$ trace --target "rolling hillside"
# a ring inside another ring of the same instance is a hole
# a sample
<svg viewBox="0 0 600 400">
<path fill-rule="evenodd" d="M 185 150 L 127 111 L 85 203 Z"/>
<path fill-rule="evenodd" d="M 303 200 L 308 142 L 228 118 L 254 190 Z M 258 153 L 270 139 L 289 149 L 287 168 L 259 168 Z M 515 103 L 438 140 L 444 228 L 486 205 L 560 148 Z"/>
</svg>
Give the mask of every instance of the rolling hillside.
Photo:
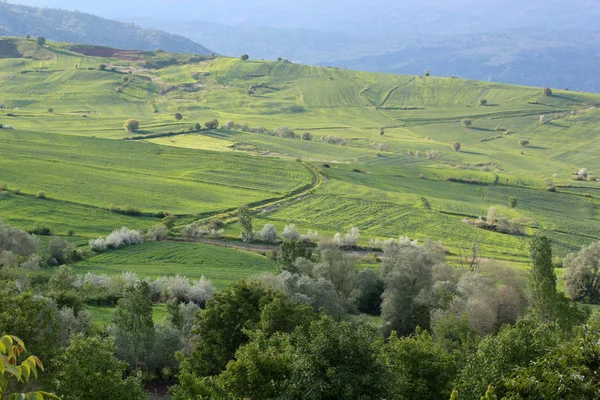
<svg viewBox="0 0 600 400">
<path fill-rule="evenodd" d="M 94 15 L 57 9 L 38 8 L 0 2 L 0 35 L 21 36 L 28 34 L 34 37 L 41 36 L 51 40 L 91 44 L 126 49 L 152 50 L 163 49 L 167 51 L 203 54 L 208 54 L 212 52 L 201 45 L 181 36 L 170 34 L 159 30 L 147 29 L 132 24 L 109 20 Z"/>
<path fill-rule="evenodd" d="M 454 258 L 476 243 L 484 256 L 517 261 L 525 260 L 530 237 L 545 231 L 551 238 L 559 255 L 600 238 L 600 185 L 593 175 L 600 172 L 598 132 L 600 95 L 558 90 L 547 96 L 541 88 L 505 85 L 451 78 L 382 74 L 299 65 L 283 61 L 270 62 L 151 52 L 132 54 L 109 53 L 107 58 L 100 49 L 53 42 L 42 48 L 20 38 L 0 39 L 0 104 L 0 123 L 16 128 L 0 130 L 0 183 L 7 183 L 8 189 L 21 188 L 20 196 L 4 190 L 0 198 L 0 219 L 25 228 L 44 223 L 61 233 L 71 228 L 84 237 L 103 234 L 122 225 L 141 229 L 159 220 L 154 215 L 165 210 L 180 215 L 179 226 L 250 203 L 256 211 L 255 230 L 271 222 L 281 231 L 289 223 L 329 236 L 358 225 L 363 246 L 371 239 L 406 236 L 421 240 L 429 238 L 442 242 Z M 496 217 L 523 226 L 524 236 L 479 228 L 462 221 L 486 216 L 490 206 L 496 209 Z M 109 205 L 132 206 L 143 212 L 139 218 L 108 212 Z M 122 125 L 127 118 L 137 118 L 142 125 L 138 133 L 125 132 Z M 195 131 L 194 124 L 218 118 L 221 128 Z M 226 234 L 238 237 L 239 229 L 231 219 L 225 227 Z M 300 136 L 309 131 L 311 140 L 282 137 L 290 129 Z M 574 172 L 585 167 L 586 176 L 575 177 Z M 451 143 L 460 142 L 460 152 L 452 151 Z M 35 198 L 38 191 L 45 191 L 48 199 Z M 517 197 L 517 207 L 509 207 L 510 197 Z M 89 219 L 89 210 L 94 210 L 98 222 Z M 184 119 L 177 121 L 174 113 L 181 113 Z M 232 120 L 231 130 L 222 126 Z M 464 127 L 465 118 L 473 125 Z"/>
</svg>

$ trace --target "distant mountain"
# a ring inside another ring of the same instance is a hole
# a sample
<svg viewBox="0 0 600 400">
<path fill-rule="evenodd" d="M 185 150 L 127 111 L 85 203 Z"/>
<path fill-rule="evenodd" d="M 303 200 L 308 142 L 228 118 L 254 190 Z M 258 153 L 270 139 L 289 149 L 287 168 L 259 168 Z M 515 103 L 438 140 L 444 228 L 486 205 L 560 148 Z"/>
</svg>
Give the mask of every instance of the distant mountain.
<svg viewBox="0 0 600 400">
<path fill-rule="evenodd" d="M 370 56 L 321 64 L 361 70 L 406 74 L 422 74 L 426 68 L 434 75 L 443 76 L 454 76 L 472 79 L 506 83 L 600 92 L 600 32 L 558 32 L 543 30 L 511 30 L 494 33 L 470 35 L 431 37 L 403 45 L 400 49 L 376 56 Z"/>
<path fill-rule="evenodd" d="M 93 44 L 124 49 L 153 50 L 160 48 L 166 51 L 185 53 L 207 54 L 212 51 L 197 43 L 184 37 L 156 30 L 143 28 L 133 24 L 114 21 L 88 14 L 57 9 L 37 8 L 0 2 L 0 36 L 21 36 L 27 34 L 34 36 L 42 36 L 50 40 Z"/>
<path fill-rule="evenodd" d="M 426 68 L 438 76 L 456 76 L 465 78 L 535 86 L 546 86 L 600 92 L 600 33 L 589 31 L 557 31 L 538 29 L 517 29 L 477 34 L 446 35 L 392 34 L 383 35 L 303 30 L 283 30 L 242 26 L 229 26 L 211 22 L 194 21 L 190 22 L 147 19 L 139 19 L 135 21 L 143 26 L 164 29 L 201 42 L 223 54 L 236 55 L 247 53 L 254 59 L 266 59 L 287 58 L 295 62 L 328 66 L 347 67 L 352 69 L 403 74 L 422 74 Z"/>
</svg>

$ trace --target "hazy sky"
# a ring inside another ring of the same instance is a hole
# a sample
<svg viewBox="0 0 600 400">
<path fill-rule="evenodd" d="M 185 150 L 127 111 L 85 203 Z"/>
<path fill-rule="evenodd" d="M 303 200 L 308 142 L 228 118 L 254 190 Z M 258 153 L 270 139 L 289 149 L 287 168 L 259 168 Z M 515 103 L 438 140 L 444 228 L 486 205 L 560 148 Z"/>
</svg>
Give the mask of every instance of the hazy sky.
<svg viewBox="0 0 600 400">
<path fill-rule="evenodd" d="M 510 28 L 532 27 L 562 29 L 595 29 L 600 15 L 600 1 L 596 0 L 412 0 L 304 0 L 300 1 L 286 0 L 108 0 L 99 1 L 49 0 L 22 0 L 14 2 L 28 5 L 53 7 L 92 13 L 111 18 L 130 19 L 149 18 L 171 20 L 205 20 L 232 25 L 265 26 L 283 29 L 309 29 L 372 32 L 378 33 L 410 31 L 421 29 L 425 33 L 463 33 Z"/>
</svg>

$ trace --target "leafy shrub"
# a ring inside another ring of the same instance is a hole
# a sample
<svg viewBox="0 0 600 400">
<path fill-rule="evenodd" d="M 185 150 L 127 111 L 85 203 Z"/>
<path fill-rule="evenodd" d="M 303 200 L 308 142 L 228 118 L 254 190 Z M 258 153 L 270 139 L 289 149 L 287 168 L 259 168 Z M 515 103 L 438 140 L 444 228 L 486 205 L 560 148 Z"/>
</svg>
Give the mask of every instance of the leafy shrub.
<svg viewBox="0 0 600 400">
<path fill-rule="evenodd" d="M 71 243 L 57 236 L 53 236 L 50 240 L 48 244 L 48 251 L 50 255 L 52 263 L 56 265 L 68 263 L 72 260 L 75 253 L 75 246 Z"/>
<path fill-rule="evenodd" d="M 206 129 L 218 129 L 219 125 L 219 121 L 216 119 L 212 119 L 214 120 L 209 121 L 204 124 Z"/>
<path fill-rule="evenodd" d="M 13 189 L 13 194 L 18 195 L 22 194 L 21 193 L 21 189 L 20 188 L 17 188 Z"/>
<path fill-rule="evenodd" d="M 52 235 L 52 232 L 50 228 L 45 226 L 40 225 L 36 225 L 33 229 L 28 232 L 28 233 L 41 236 L 48 236 Z"/>
<path fill-rule="evenodd" d="M 139 231 L 132 230 L 125 227 L 114 231 L 108 236 L 90 240 L 89 245 L 94 251 L 105 251 L 108 247 L 117 248 L 128 245 L 142 244 L 144 241 Z"/>
<path fill-rule="evenodd" d="M 136 132 L 139 130 L 140 126 L 140 124 L 138 120 L 132 119 L 128 119 L 124 124 L 124 129 L 129 132 Z"/>
<path fill-rule="evenodd" d="M 296 241 L 301 239 L 301 235 L 300 234 L 297 230 L 295 224 L 289 224 L 291 225 L 286 225 L 282 234 L 280 235 L 287 241 Z"/>
<path fill-rule="evenodd" d="M 275 242 L 277 239 L 277 232 L 273 224 L 265 224 L 260 233 L 259 232 L 259 236 L 263 241 L 270 242 Z"/>
<path fill-rule="evenodd" d="M 454 143 L 453 141 L 451 148 L 452 146 L 453 151 L 457 152 L 460 151 L 461 147 L 461 144 L 459 142 L 455 141 Z"/>
<path fill-rule="evenodd" d="M 147 237 L 150 240 L 155 241 L 159 241 L 163 240 L 167 237 L 168 233 L 168 229 L 167 226 L 161 223 L 162 224 L 157 224 L 152 227 L 148 230 Z"/>
</svg>

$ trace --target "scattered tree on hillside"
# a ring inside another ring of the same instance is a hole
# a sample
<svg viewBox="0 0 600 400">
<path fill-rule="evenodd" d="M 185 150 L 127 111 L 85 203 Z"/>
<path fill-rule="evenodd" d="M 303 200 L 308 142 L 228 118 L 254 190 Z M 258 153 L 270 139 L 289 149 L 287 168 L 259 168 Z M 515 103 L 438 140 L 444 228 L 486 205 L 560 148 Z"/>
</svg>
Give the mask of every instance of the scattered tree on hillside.
<svg viewBox="0 0 600 400">
<path fill-rule="evenodd" d="M 424 73 L 425 76 L 428 77 L 430 76 L 430 72 L 429 70 L 425 70 Z"/>
<path fill-rule="evenodd" d="M 302 140 L 306 140 L 308 141 L 312 140 L 312 134 L 309 132 L 304 132 L 302 135 Z"/>
<path fill-rule="evenodd" d="M 105 64 L 100 64 L 98 68 L 101 71 L 105 71 L 107 67 L 107 65 Z"/>
<path fill-rule="evenodd" d="M 452 143 L 452 147 L 453 151 L 457 152 L 460 151 L 461 147 L 461 144 L 460 143 L 455 141 L 455 142 Z"/>
<path fill-rule="evenodd" d="M 383 127 L 381 127 L 380 130 L 380 136 L 381 136 L 385 135 L 385 131 Z"/>
<path fill-rule="evenodd" d="M 252 220 L 252 216 L 248 207 L 247 206 L 243 206 L 238 209 L 237 213 L 238 217 L 238 221 L 242 229 L 241 236 L 244 243 L 248 243 L 252 241 L 254 235 L 253 228 Z"/>
<path fill-rule="evenodd" d="M 124 129 L 129 132 L 136 132 L 139 130 L 140 124 L 138 120 L 132 119 L 128 119 L 130 120 L 125 121 L 124 125 Z"/>
<path fill-rule="evenodd" d="M 41 47 L 45 46 L 46 40 L 45 38 L 40 36 L 36 38 L 36 44 Z"/>
<path fill-rule="evenodd" d="M 235 128 L 235 124 L 236 125 L 234 121 L 230 120 L 226 122 L 225 127 L 230 130 Z"/>
<path fill-rule="evenodd" d="M 53 113 L 54 111 L 54 109 L 53 108 L 49 108 L 47 109 L 48 113 Z"/>
<path fill-rule="evenodd" d="M 485 99 L 480 99 L 480 105 L 482 106 L 486 106 L 488 103 L 489 102 Z"/>
<path fill-rule="evenodd" d="M 277 135 L 283 138 L 294 138 L 297 136 L 296 135 L 293 130 L 289 128 L 286 126 L 278 126 L 275 131 Z"/>
<path fill-rule="evenodd" d="M 25 34 L 24 38 L 27 40 L 31 39 L 31 38 L 30 34 Z"/>
<path fill-rule="evenodd" d="M 517 206 L 518 198 L 514 196 L 510 196 L 509 201 L 509 207 L 512 208 L 516 208 Z"/>
<path fill-rule="evenodd" d="M 544 96 L 548 96 L 548 97 L 553 95 L 553 92 L 551 88 L 547 87 L 548 88 L 545 88 L 543 92 L 544 94 Z"/>
<path fill-rule="evenodd" d="M 472 126 L 472 121 L 469 119 L 463 119 L 462 122 L 463 126 L 468 129 L 469 128 Z"/>
<path fill-rule="evenodd" d="M 525 147 L 529 145 L 530 144 L 529 140 L 525 139 L 521 139 L 520 141 L 519 139 L 519 145 L 522 145 L 520 146 Z"/>
<path fill-rule="evenodd" d="M 219 121 L 216 119 L 212 119 L 214 120 L 208 121 L 205 124 L 205 128 L 208 129 L 218 129 L 219 125 Z"/>
<path fill-rule="evenodd" d="M 242 61 L 246 61 L 249 60 L 249 56 L 246 54 L 242 54 L 240 57 L 240 58 Z"/>
<path fill-rule="evenodd" d="M 181 121 L 183 119 L 183 115 L 181 113 L 177 112 L 174 116 L 177 121 Z"/>
</svg>

